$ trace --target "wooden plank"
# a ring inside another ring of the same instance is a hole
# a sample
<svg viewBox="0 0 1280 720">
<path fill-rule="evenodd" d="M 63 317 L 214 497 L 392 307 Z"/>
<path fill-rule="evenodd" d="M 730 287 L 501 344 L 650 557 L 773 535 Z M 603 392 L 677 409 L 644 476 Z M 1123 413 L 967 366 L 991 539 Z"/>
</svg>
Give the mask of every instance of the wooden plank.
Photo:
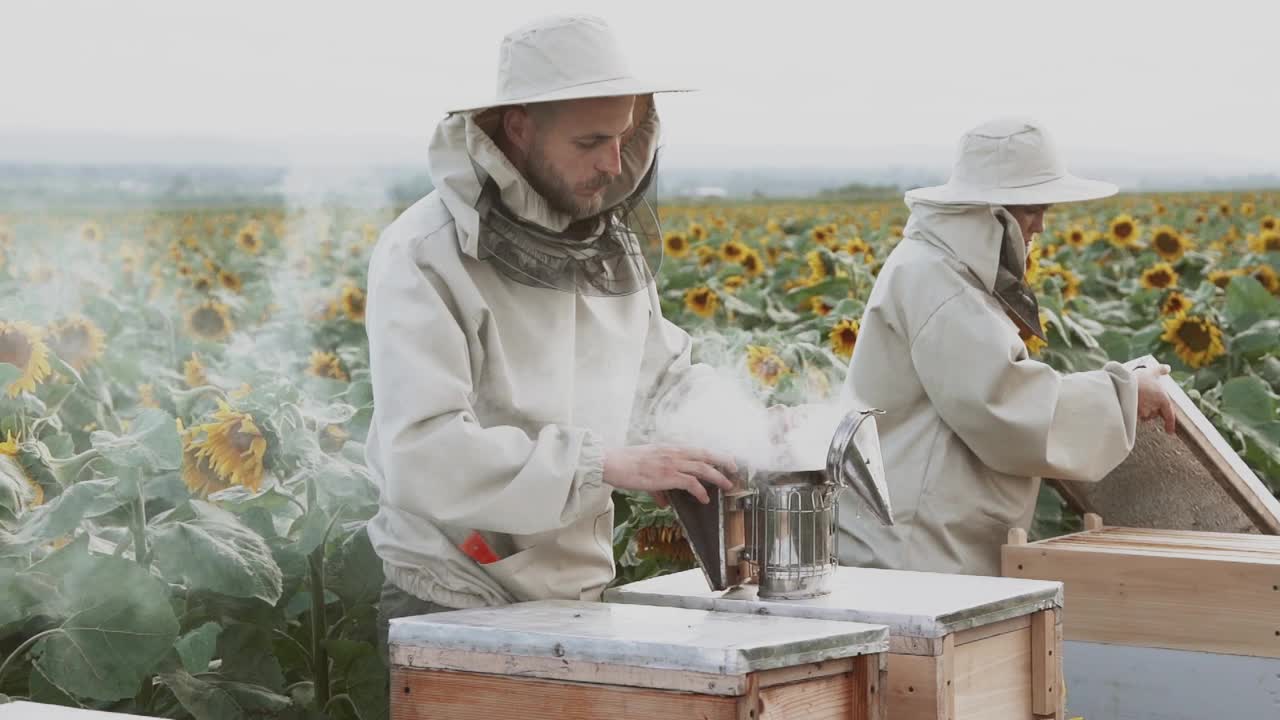
<svg viewBox="0 0 1280 720">
<path fill-rule="evenodd" d="M 942 650 L 942 639 L 902 635 L 891 635 L 889 641 L 889 652 L 893 654 L 921 655 L 934 656 L 941 654 Z"/>
<path fill-rule="evenodd" d="M 759 687 L 767 687 L 840 674 L 846 674 L 855 670 L 855 658 L 845 658 L 843 659 L 826 661 L 764 671 L 749 676 L 758 678 Z M 746 692 L 744 679 L 742 692 Z M 867 657 L 877 657 L 873 654 Z"/>
<path fill-rule="evenodd" d="M 888 704 L 892 719 L 931 720 L 943 717 L 937 685 L 938 669 L 941 664 L 941 656 L 889 654 L 888 663 Z"/>
<path fill-rule="evenodd" d="M 598 720 L 602 718 L 660 717 L 665 718 L 706 718 L 710 720 L 739 720 L 736 698 L 569 682 L 446 671 L 393 668 L 391 675 L 391 720 L 490 720 L 517 716 L 523 720 Z"/>
<path fill-rule="evenodd" d="M 959 646 L 997 635 L 1003 634 L 1031 626 L 1031 614 L 959 632 L 955 634 L 955 645 Z"/>
<path fill-rule="evenodd" d="M 759 694 L 760 720 L 847 720 L 856 717 L 861 720 L 866 716 L 854 716 L 854 706 L 850 685 L 853 678 L 852 672 L 805 682 L 762 688 Z M 739 717 L 745 719 L 749 717 L 740 713 Z"/>
<path fill-rule="evenodd" d="M 1037 716 L 1059 719 L 1058 710 L 1060 696 L 1058 667 L 1060 650 L 1056 636 L 1057 620 L 1055 611 L 1042 611 L 1031 616 L 1030 632 L 1031 636 L 1031 671 L 1032 709 Z"/>
<path fill-rule="evenodd" d="M 739 696 L 745 692 L 747 676 L 731 676 L 691 671 L 607 664 L 577 660 L 570 662 L 557 657 L 522 656 L 436 648 L 392 645 L 390 653 L 392 665 L 407 668 L 448 670 L 633 687 L 663 689 L 727 696 Z"/>
<path fill-rule="evenodd" d="M 1280 534 L 1280 503 L 1248 467 L 1175 381 L 1166 376 L 1159 380 L 1173 402 L 1179 427 L 1176 436 L 1168 436 L 1154 423 L 1141 423 L 1133 453 L 1105 478 L 1095 484 L 1048 479 L 1072 508 L 1082 513 L 1098 513 L 1117 525 L 1131 526 Z M 1153 364 L 1157 361 L 1148 356 L 1129 364 Z"/>
<path fill-rule="evenodd" d="M 745 694 L 738 698 L 736 702 L 736 720 L 759 720 L 762 710 L 760 679 L 758 672 L 748 676 Z"/>
<path fill-rule="evenodd" d="M 1085 513 L 1083 517 L 1083 523 L 1085 530 L 1089 531 L 1102 529 L 1103 525 L 1102 517 L 1096 513 Z"/>
<path fill-rule="evenodd" d="M 1003 720 L 1007 718 L 1032 718 L 1032 684 L 1031 631 L 1029 627 L 956 647 L 953 676 L 954 714 L 947 716 L 962 720 Z"/>
<path fill-rule="evenodd" d="M 1027 530 L 1019 527 L 1015 527 L 1009 529 L 1007 542 L 1011 545 L 1022 545 L 1027 543 L 1028 539 Z"/>
<path fill-rule="evenodd" d="M 935 678 L 935 691 L 940 700 L 939 704 L 940 716 L 946 720 L 953 720 L 958 717 L 957 698 L 957 686 L 955 680 L 957 651 L 955 645 L 955 634 L 946 636 L 943 640 L 943 648 L 937 667 L 937 674 Z"/>
<path fill-rule="evenodd" d="M 882 654 L 861 656 L 855 660 L 855 669 L 850 678 L 850 686 L 852 702 L 850 717 L 866 720 L 885 720 L 888 714 L 887 695 L 883 691 L 887 686 L 887 655 Z"/>
<path fill-rule="evenodd" d="M 1070 608 L 1070 619 L 1065 625 L 1066 640 L 1074 640 L 1280 658 L 1280 565 L 1228 559 L 1207 559 L 1114 550 L 1097 551 L 1047 543 L 1024 546 L 1004 546 L 1004 573 L 1017 577 L 1059 580 L 1065 583 L 1065 607 Z"/>
</svg>

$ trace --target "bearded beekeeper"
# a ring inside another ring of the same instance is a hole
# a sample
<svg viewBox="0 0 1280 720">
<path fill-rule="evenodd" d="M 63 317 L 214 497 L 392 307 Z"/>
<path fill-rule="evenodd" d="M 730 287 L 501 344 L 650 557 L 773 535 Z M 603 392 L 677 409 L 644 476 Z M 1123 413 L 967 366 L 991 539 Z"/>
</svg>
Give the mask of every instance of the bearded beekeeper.
<svg viewBox="0 0 1280 720">
<path fill-rule="evenodd" d="M 1042 477 L 1081 481 L 1099 481 L 1132 451 L 1138 422 L 1159 415 L 1170 433 L 1175 423 L 1172 404 L 1157 382 L 1168 366 L 1148 367 L 1132 371 L 1115 362 L 1095 371 L 1063 374 L 1029 357 L 1022 337 L 1043 337 L 1036 298 L 1024 279 L 1028 249 L 1050 205 L 1108 197 L 1118 190 L 1111 184 L 1078 178 L 1067 172 L 1048 133 L 1038 123 L 1022 119 L 998 119 L 964 134 L 950 180 L 945 185 L 914 190 L 905 195 L 910 214 L 903 239 L 886 260 L 868 300 L 843 392 L 845 402 L 884 409 L 878 426 L 895 525 L 885 527 L 842 512 L 840 546 L 843 565 L 999 576 L 1000 549 L 1011 527 L 1029 528 Z"/>
<path fill-rule="evenodd" d="M 691 364 L 691 338 L 662 317 L 647 249 L 662 247 L 652 199 L 659 121 L 652 94 L 672 90 L 633 78 L 608 26 L 596 17 L 545 18 L 507 34 L 500 47 L 496 98 L 451 112 L 439 123 L 429 147 L 429 168 L 435 190 L 403 213 L 382 234 L 370 260 L 366 319 L 374 402 L 366 459 L 380 490 L 380 508 L 367 530 L 387 576 L 379 613 L 384 646 L 390 617 L 550 598 L 596 600 L 613 577 L 613 488 L 655 492 L 683 488 L 706 503 L 707 485 L 729 488 L 733 459 L 698 449 L 634 444 L 633 420 L 692 381 L 705 366 Z"/>
</svg>

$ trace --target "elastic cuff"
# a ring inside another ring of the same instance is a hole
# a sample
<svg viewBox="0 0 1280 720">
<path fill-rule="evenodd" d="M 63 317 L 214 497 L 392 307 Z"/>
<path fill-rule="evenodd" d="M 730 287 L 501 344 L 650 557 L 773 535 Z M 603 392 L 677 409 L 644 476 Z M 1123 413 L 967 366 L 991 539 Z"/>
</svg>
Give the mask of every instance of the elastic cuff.
<svg viewBox="0 0 1280 720">
<path fill-rule="evenodd" d="M 584 434 L 582 444 L 580 449 L 577 473 L 579 486 L 584 489 L 598 488 L 603 485 L 604 459 L 604 449 L 598 438 L 589 431 Z"/>
</svg>

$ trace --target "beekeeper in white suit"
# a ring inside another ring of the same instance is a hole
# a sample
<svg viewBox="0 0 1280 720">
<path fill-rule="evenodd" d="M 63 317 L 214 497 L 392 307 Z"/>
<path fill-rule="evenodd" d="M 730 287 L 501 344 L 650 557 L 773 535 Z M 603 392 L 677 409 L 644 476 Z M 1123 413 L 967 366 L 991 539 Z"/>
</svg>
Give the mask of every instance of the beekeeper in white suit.
<svg viewBox="0 0 1280 720">
<path fill-rule="evenodd" d="M 670 89 L 634 79 L 606 23 L 587 15 L 545 18 L 507 34 L 500 47 L 496 98 L 451 112 L 437 127 L 427 156 L 435 191 L 413 205 L 383 232 L 370 261 L 366 318 L 374 402 L 366 459 L 381 490 L 380 508 L 367 530 L 388 577 L 380 609 L 383 644 L 389 618 L 449 608 L 466 608 L 548 598 L 597 599 L 614 576 L 612 489 L 617 488 L 656 492 L 680 488 L 706 501 L 706 483 L 728 488 L 734 460 L 696 449 L 634 444 L 633 420 L 691 383 L 705 366 L 690 365 L 690 337 L 663 318 L 646 249 L 662 247 L 651 197 L 659 124 L 652 94 Z"/>
<path fill-rule="evenodd" d="M 901 243 L 891 252 L 870 294 L 844 388 L 845 403 L 882 408 L 879 431 L 895 524 L 888 527 L 856 517 L 856 506 L 841 506 L 841 563 L 860 566 L 987 575 L 1000 575 L 1000 549 L 1010 527 L 1030 527 L 1042 476 L 1082 481 L 1099 481 L 1132 451 L 1138 421 L 1160 415 L 1171 433 L 1175 422 L 1170 401 L 1157 382 L 1167 365 L 1131 371 L 1114 362 L 1097 371 L 1063 374 L 1029 357 L 1022 336 L 1043 336 L 1036 299 L 1024 279 L 1028 248 L 1050 205 L 1108 197 L 1118 190 L 1111 184 L 1078 178 L 1067 172 L 1046 130 L 1034 121 L 1014 118 L 991 121 L 964 134 L 949 182 L 908 192 L 905 201 L 911 212 Z"/>
</svg>

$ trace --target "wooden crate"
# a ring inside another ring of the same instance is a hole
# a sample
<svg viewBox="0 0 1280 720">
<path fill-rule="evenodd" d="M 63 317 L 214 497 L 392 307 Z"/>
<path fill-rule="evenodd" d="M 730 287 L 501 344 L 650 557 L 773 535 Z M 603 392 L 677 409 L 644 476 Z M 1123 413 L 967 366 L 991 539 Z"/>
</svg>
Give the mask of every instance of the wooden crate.
<svg viewBox="0 0 1280 720">
<path fill-rule="evenodd" d="M 751 584 L 723 592 L 711 591 L 699 570 L 693 570 L 646 580 L 606 591 L 606 602 L 680 607 L 738 613 L 874 623 L 888 626 L 890 634 L 888 669 L 888 712 L 893 719 L 928 720 L 1063 718 L 1060 685 L 1062 587 L 1061 583 L 843 567 L 838 569 L 831 594 L 807 600 L 761 600 Z"/>
<path fill-rule="evenodd" d="M 800 719 L 881 720 L 884 716 L 883 678 L 889 631 L 881 625 L 725 614 L 691 610 L 566 601 L 543 601 L 496 608 L 456 611 L 391 621 L 391 720 L 491 720 L 495 718 L 550 719 L 705 718 L 709 720 L 781 720 Z"/>
<path fill-rule="evenodd" d="M 1064 629 L 1069 713 L 1092 719 L 1166 718 L 1176 720 L 1280 717 L 1280 538 L 1272 536 L 1102 526 L 1100 517 L 1089 515 L 1083 532 L 1028 544 L 1021 532 L 1014 532 L 1001 554 L 1005 576 L 1063 581 L 1067 613 Z"/>
</svg>

